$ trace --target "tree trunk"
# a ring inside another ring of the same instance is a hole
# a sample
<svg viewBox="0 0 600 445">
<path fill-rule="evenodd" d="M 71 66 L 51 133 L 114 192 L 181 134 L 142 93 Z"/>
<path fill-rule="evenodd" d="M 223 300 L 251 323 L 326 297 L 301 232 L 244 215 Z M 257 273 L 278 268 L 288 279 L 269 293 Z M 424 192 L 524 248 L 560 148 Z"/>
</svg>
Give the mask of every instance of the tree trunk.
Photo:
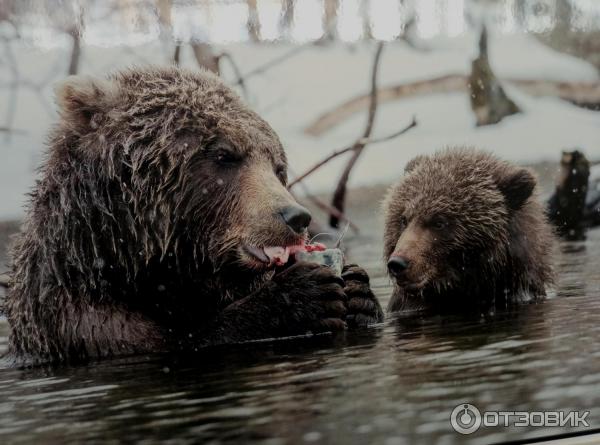
<svg viewBox="0 0 600 445">
<path fill-rule="evenodd" d="M 555 225 L 560 236 L 570 240 L 584 239 L 584 212 L 590 172 L 590 163 L 582 153 L 576 150 L 571 152 L 563 152 L 560 167 L 560 173 L 555 191 L 548 203 L 548 213 L 550 221 Z"/>
<path fill-rule="evenodd" d="M 339 5 L 339 0 L 324 0 L 323 28 L 324 32 L 323 36 L 323 40 L 334 40 L 337 36 L 337 17 Z"/>
<path fill-rule="evenodd" d="M 480 54 L 472 63 L 472 69 L 468 84 L 470 92 L 470 97 L 471 107 L 475 115 L 477 125 L 480 126 L 494 124 L 499 122 L 505 117 L 521 112 L 517 106 L 506 94 L 499 81 L 493 72 L 488 59 L 487 46 L 487 32 L 485 27 L 483 27 L 480 38 L 479 45 Z"/>
<path fill-rule="evenodd" d="M 192 43 L 191 45 L 193 50 L 194 56 L 199 66 L 205 68 L 210 71 L 218 75 L 220 74 L 219 63 L 219 57 L 215 55 L 210 45 L 206 43 Z"/>
<path fill-rule="evenodd" d="M 362 17 L 363 39 L 373 39 L 372 28 L 371 17 L 370 12 L 370 8 L 371 0 L 362 0 L 360 6 L 360 12 Z"/>
<path fill-rule="evenodd" d="M 295 0 L 282 0 L 282 8 L 280 21 L 279 26 L 280 35 L 284 38 L 288 37 L 292 27 L 294 19 L 295 4 Z"/>
<path fill-rule="evenodd" d="M 81 43 L 80 30 L 76 29 L 70 33 L 73 40 L 73 44 L 70 59 L 68 71 L 68 75 L 73 75 L 77 74 L 81 52 Z"/>
<path fill-rule="evenodd" d="M 260 42 L 260 20 L 258 12 L 257 4 L 257 0 L 247 0 L 248 10 L 247 28 L 250 39 L 254 42 Z"/>
</svg>

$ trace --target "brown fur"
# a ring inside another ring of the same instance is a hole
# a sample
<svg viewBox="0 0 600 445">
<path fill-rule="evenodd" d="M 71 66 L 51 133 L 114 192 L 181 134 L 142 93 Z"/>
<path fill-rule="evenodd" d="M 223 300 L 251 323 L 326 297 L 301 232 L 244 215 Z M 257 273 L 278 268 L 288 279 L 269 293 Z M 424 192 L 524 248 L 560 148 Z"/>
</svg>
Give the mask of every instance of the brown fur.
<svg viewBox="0 0 600 445">
<path fill-rule="evenodd" d="M 531 172 L 500 160 L 490 154 L 470 148 L 455 148 L 442 151 L 430 156 L 419 156 L 407 164 L 404 177 L 389 190 L 385 203 L 386 218 L 384 244 L 386 262 L 392 257 L 402 257 L 408 261 L 408 268 L 397 275 L 394 292 L 388 310 L 423 308 L 451 309 L 470 307 L 476 310 L 484 310 L 519 300 L 527 294 L 535 298 L 545 296 L 545 285 L 552 281 L 551 250 L 553 236 L 536 193 L 536 181 Z"/>
<path fill-rule="evenodd" d="M 303 242 L 304 236 L 289 229 L 278 212 L 282 207 L 296 203 L 285 188 L 287 164 L 282 145 L 271 127 L 242 103 L 215 75 L 168 68 L 148 68 L 123 71 L 104 80 L 84 77 L 68 78 L 56 91 L 62 119 L 51 134 L 48 153 L 31 196 L 27 217 L 13 251 L 12 273 L 6 308 L 11 329 L 10 353 L 24 361 L 77 360 L 127 353 L 169 350 L 283 335 L 300 334 L 310 330 L 343 328 L 344 305 L 335 300 L 346 300 L 341 281 L 326 268 L 299 263 L 271 280 L 273 272 L 243 250 L 243 246 L 284 246 Z"/>
</svg>

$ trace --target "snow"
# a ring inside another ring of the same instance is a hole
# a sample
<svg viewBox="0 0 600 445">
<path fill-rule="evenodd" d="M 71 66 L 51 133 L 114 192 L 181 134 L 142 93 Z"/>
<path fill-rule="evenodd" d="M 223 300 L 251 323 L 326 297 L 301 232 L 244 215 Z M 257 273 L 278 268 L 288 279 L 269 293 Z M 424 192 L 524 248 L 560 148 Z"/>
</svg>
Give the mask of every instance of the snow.
<svg viewBox="0 0 600 445">
<path fill-rule="evenodd" d="M 582 148 L 589 158 L 600 159 L 600 113 L 584 110 L 554 98 L 532 98 L 513 88 L 506 90 L 524 111 L 494 126 L 476 128 L 466 93 L 458 93 L 417 96 L 379 106 L 374 137 L 384 136 L 403 128 L 416 114 L 419 126 L 393 141 L 370 146 L 366 149 L 351 176 L 351 187 L 389 182 L 400 176 L 404 164 L 416 154 L 432 152 L 446 145 L 474 145 L 491 150 L 503 157 L 518 162 L 549 160 L 558 162 L 561 149 L 578 146 Z M 322 113 L 357 95 L 367 93 L 373 52 L 373 44 L 309 46 L 297 55 L 264 73 L 253 77 L 247 82 L 249 104 L 267 119 L 279 134 L 286 148 L 292 172 L 299 173 L 334 150 L 351 144 L 363 130 L 367 111 L 358 113 L 317 138 L 305 134 L 303 129 Z M 0 132 L 0 219 L 21 217 L 26 193 L 35 181 L 35 167 L 40 163 L 46 132 L 56 118 L 52 102 L 52 90 L 50 84 L 43 91 L 45 103 L 27 89 L 20 89 L 14 127 L 26 131 L 25 135 L 15 134 L 8 138 Z M 418 51 L 402 42 L 389 43 L 384 50 L 379 78 L 379 85 L 392 85 L 449 74 L 468 73 L 478 37 L 468 32 L 451 39 L 426 41 L 427 51 Z M 598 81 L 598 72 L 584 61 L 552 51 L 528 35 L 492 35 L 489 50 L 493 66 L 500 77 L 585 81 Z M 171 51 L 160 43 L 131 48 L 86 46 L 83 50 L 82 72 L 99 75 L 118 68 L 148 62 L 165 63 Z M 28 46 L 17 47 L 19 69 L 28 80 L 38 83 L 56 71 L 65 72 L 68 56 L 65 49 L 58 47 L 44 51 Z M 244 73 L 289 51 L 292 46 L 283 44 L 236 44 L 221 48 L 231 53 Z M 310 177 L 307 184 L 312 191 L 332 190 L 346 158 L 341 157 Z M 9 90 L 0 88 L 0 125 L 4 125 Z M 189 48 L 184 48 L 184 64 L 193 67 Z M 10 81 L 5 70 L 0 70 L 0 82 Z M 232 73 L 226 69 L 225 78 L 233 79 Z"/>
</svg>

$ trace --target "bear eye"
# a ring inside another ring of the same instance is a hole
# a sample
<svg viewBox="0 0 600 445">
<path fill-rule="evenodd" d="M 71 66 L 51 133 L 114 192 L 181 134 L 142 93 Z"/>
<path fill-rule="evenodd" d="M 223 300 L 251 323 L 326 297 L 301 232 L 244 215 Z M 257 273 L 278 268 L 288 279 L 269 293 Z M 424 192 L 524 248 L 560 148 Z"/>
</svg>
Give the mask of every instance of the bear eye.
<svg viewBox="0 0 600 445">
<path fill-rule="evenodd" d="M 221 151 L 217 153 L 216 157 L 216 161 L 221 164 L 233 164 L 237 163 L 241 161 L 241 157 L 237 154 L 233 152 L 225 151 Z"/>
<path fill-rule="evenodd" d="M 448 227 L 448 222 L 445 220 L 440 218 L 436 218 L 431 221 L 431 227 L 432 227 L 437 230 L 443 230 Z"/>
<path fill-rule="evenodd" d="M 400 218 L 400 224 L 403 228 L 407 226 L 408 224 L 408 218 L 407 220 L 406 216 L 402 215 Z"/>
<path fill-rule="evenodd" d="M 223 142 L 216 142 L 211 148 L 211 150 L 214 154 L 214 158 L 216 162 L 220 165 L 225 166 L 233 166 L 239 164 L 243 160 L 243 156 L 233 148 L 230 144 Z"/>
</svg>

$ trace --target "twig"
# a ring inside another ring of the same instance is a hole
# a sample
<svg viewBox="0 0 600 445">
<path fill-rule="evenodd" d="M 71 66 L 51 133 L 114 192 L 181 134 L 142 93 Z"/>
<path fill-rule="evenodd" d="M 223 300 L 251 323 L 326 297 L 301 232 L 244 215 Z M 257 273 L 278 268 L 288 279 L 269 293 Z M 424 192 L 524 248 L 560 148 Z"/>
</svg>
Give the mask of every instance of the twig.
<svg viewBox="0 0 600 445">
<path fill-rule="evenodd" d="M 417 126 L 416 116 L 413 115 L 412 119 L 409 125 L 398 131 L 383 137 L 367 139 L 365 142 L 365 145 L 383 143 L 381 142 L 386 142 L 400 136 L 404 134 L 413 128 Z"/>
<path fill-rule="evenodd" d="M 338 220 L 347 222 L 347 223 L 354 232 L 358 234 L 360 230 L 357 225 L 350 220 L 344 213 L 333 207 L 327 204 L 327 203 L 316 197 L 308 194 L 305 198 L 313 203 L 322 210 L 328 213 L 330 217 L 335 216 Z"/>
<path fill-rule="evenodd" d="M 12 133 L 17 134 L 26 134 L 27 132 L 25 130 L 12 128 L 6 127 L 0 127 L 0 132 Z"/>
<path fill-rule="evenodd" d="M 307 48 L 308 44 L 304 45 L 301 45 L 294 48 L 288 52 L 265 63 L 239 77 L 237 81 L 234 85 L 239 85 L 244 82 L 248 79 L 262 73 L 290 58 Z"/>
<path fill-rule="evenodd" d="M 228 60 L 234 73 L 237 78 L 234 85 L 238 85 L 242 89 L 244 97 L 247 99 L 248 93 L 245 82 L 238 65 L 230 53 L 226 52 L 222 52 L 218 57 L 220 59 L 224 58 Z"/>
<path fill-rule="evenodd" d="M 357 234 L 360 232 L 358 226 L 354 223 L 343 213 L 329 205 L 328 204 L 312 194 L 304 183 L 299 183 L 306 195 L 302 198 L 309 200 L 319 208 L 327 213 L 329 216 L 334 215 L 341 220 L 346 221 L 349 227 Z"/>
<path fill-rule="evenodd" d="M 333 159 L 339 156 L 356 149 L 357 146 L 355 142 L 353 145 L 340 149 L 334 151 L 329 155 L 318 162 L 288 184 L 287 188 L 290 189 Z M 370 144 L 375 144 L 388 141 L 397 137 L 405 133 L 417 125 L 416 117 L 414 115 L 410 124 L 402 129 L 389 135 L 380 138 L 372 139 L 360 139 L 359 142 L 365 145 Z"/>
<path fill-rule="evenodd" d="M 180 64 L 181 44 L 177 43 L 179 44 L 176 44 L 172 60 L 174 65 L 179 66 Z"/>
<path fill-rule="evenodd" d="M 369 112 L 365 129 L 361 138 L 355 142 L 352 150 L 353 154 L 346 166 L 340 178 L 332 199 L 332 206 L 343 213 L 345 203 L 346 187 L 351 171 L 362 152 L 365 146 L 365 142 L 369 139 L 373 128 L 377 107 L 377 77 L 382 51 L 384 46 L 384 42 L 379 42 L 375 53 L 372 70 Z M 339 218 L 331 214 L 330 219 L 330 225 L 337 228 L 339 224 Z"/>
</svg>

